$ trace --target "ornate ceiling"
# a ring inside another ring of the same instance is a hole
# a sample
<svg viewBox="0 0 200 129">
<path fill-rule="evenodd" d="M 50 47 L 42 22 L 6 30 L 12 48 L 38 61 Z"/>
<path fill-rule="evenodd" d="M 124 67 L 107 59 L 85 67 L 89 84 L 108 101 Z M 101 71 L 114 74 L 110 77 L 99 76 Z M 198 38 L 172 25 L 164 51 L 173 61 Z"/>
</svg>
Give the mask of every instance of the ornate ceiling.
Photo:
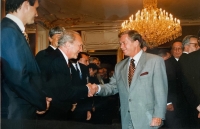
<svg viewBox="0 0 200 129">
<path fill-rule="evenodd" d="M 41 0 L 40 5 L 38 9 L 38 13 L 39 15 L 36 19 L 36 23 L 40 24 L 47 28 L 50 28 L 57 25 L 65 27 L 66 29 L 70 29 L 83 31 L 90 30 L 103 30 L 118 29 L 121 27 L 121 23 L 128 18 L 131 14 L 135 14 L 139 10 L 143 8 L 142 0 Z M 181 25 L 200 25 L 200 0 L 158 0 L 158 8 L 161 8 L 172 14 L 175 17 L 181 20 Z"/>
</svg>

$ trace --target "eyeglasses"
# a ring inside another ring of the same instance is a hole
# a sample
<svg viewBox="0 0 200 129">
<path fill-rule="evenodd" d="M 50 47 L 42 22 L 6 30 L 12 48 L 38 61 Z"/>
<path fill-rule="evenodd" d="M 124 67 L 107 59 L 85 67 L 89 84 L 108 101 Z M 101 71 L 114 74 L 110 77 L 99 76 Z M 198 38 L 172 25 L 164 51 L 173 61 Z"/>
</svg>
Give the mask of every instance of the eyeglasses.
<svg viewBox="0 0 200 129">
<path fill-rule="evenodd" d="M 174 51 L 180 51 L 184 50 L 180 47 L 176 47 L 171 49 Z"/>
<path fill-rule="evenodd" d="M 195 47 L 199 47 L 199 43 L 188 43 L 190 44 L 194 44 Z"/>
</svg>

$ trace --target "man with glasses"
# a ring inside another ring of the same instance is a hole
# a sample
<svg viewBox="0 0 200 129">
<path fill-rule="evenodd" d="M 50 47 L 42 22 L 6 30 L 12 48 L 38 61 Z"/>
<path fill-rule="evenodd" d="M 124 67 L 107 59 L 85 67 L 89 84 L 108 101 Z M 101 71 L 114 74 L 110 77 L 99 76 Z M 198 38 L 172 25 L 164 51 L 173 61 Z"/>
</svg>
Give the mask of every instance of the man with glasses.
<svg viewBox="0 0 200 129">
<path fill-rule="evenodd" d="M 194 35 L 188 35 L 184 37 L 183 41 L 184 51 L 179 61 L 178 62 L 178 74 L 179 82 L 181 82 L 181 90 L 186 98 L 188 103 L 184 106 L 187 106 L 188 108 L 188 119 L 187 123 L 188 123 L 187 127 L 196 127 L 198 122 L 197 117 L 197 112 L 196 107 L 200 104 L 197 100 L 197 96 L 195 95 L 197 91 L 199 86 L 198 82 L 199 78 L 199 72 L 198 68 L 200 56 L 198 54 L 199 54 L 198 50 L 199 48 L 198 37 Z M 194 54 L 195 52 L 196 54 Z"/>
<path fill-rule="evenodd" d="M 172 55 L 169 59 L 165 60 L 166 69 L 168 84 L 168 94 L 166 110 L 167 109 L 166 115 L 166 119 L 164 123 L 164 127 L 169 128 L 178 128 L 185 127 L 184 123 L 187 122 L 187 115 L 185 112 L 186 109 L 184 108 L 187 107 L 182 105 L 188 105 L 185 103 L 185 99 L 181 96 L 183 96 L 183 93 L 178 90 L 180 86 L 178 81 L 177 80 L 177 69 L 178 61 L 181 56 L 183 52 L 183 46 L 181 41 L 179 40 L 177 40 L 173 42 L 171 48 L 171 55 Z M 182 106 L 179 106 L 180 105 Z"/>
<path fill-rule="evenodd" d="M 184 47 L 184 49 L 183 53 L 189 54 L 190 53 L 199 49 L 198 38 L 197 36 L 193 35 L 189 35 L 185 36 L 182 42 Z"/>
<path fill-rule="evenodd" d="M 190 41 L 190 44 L 197 48 L 196 51 L 192 52 L 188 54 L 182 58 L 181 59 L 179 63 L 179 66 L 181 70 L 180 73 L 180 77 L 183 91 L 188 101 L 189 110 L 189 119 L 188 123 L 190 124 L 189 127 L 192 128 L 196 128 L 200 127 L 200 86 L 200 66 L 200 50 L 198 44 L 200 43 L 196 41 L 199 39 L 196 37 L 194 40 L 195 42 Z M 198 37 L 200 37 L 200 32 L 199 30 Z"/>
</svg>

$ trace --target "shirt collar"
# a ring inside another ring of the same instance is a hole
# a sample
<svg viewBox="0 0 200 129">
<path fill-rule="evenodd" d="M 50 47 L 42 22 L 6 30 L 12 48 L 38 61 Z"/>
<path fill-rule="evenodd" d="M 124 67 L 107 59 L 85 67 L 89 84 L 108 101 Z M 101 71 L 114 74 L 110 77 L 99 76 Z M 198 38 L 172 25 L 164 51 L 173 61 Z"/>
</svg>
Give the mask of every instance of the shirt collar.
<svg viewBox="0 0 200 129">
<path fill-rule="evenodd" d="M 16 23 L 19 27 L 23 34 L 25 32 L 25 28 L 23 22 L 17 17 L 11 14 L 7 14 L 6 17 L 10 19 Z"/>
<path fill-rule="evenodd" d="M 50 47 L 51 47 L 55 50 L 57 49 L 53 46 L 51 44 Z"/>
<path fill-rule="evenodd" d="M 81 72 L 80 66 L 78 62 L 78 60 L 76 63 L 72 63 L 72 64 L 75 68 L 76 70 L 76 66 L 75 66 L 77 63 L 77 66 L 80 72 Z"/>
<path fill-rule="evenodd" d="M 58 49 L 60 50 L 64 57 L 68 65 L 68 58 L 63 51 L 59 48 Z"/>
<path fill-rule="evenodd" d="M 179 59 L 179 58 L 175 58 L 177 62 Z"/>
<path fill-rule="evenodd" d="M 134 60 L 135 66 L 136 67 L 142 54 L 143 50 L 140 50 L 134 57 L 130 57 L 130 59 L 128 60 L 134 59 L 135 61 Z"/>
</svg>

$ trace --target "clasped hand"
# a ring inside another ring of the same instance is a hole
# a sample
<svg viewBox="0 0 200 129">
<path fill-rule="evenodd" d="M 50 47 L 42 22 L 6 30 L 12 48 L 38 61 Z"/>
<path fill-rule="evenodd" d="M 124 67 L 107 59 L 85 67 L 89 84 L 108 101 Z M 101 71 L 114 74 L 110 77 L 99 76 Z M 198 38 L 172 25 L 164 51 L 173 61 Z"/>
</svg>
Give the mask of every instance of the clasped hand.
<svg viewBox="0 0 200 129">
<path fill-rule="evenodd" d="M 48 110 L 50 106 L 50 102 L 52 101 L 52 98 L 50 98 L 46 97 L 46 101 L 47 107 L 45 111 L 36 111 L 37 114 L 43 114 Z"/>
<path fill-rule="evenodd" d="M 88 83 L 87 85 L 88 89 L 88 97 L 94 97 L 92 96 L 98 92 L 98 86 L 95 84 Z"/>
</svg>

